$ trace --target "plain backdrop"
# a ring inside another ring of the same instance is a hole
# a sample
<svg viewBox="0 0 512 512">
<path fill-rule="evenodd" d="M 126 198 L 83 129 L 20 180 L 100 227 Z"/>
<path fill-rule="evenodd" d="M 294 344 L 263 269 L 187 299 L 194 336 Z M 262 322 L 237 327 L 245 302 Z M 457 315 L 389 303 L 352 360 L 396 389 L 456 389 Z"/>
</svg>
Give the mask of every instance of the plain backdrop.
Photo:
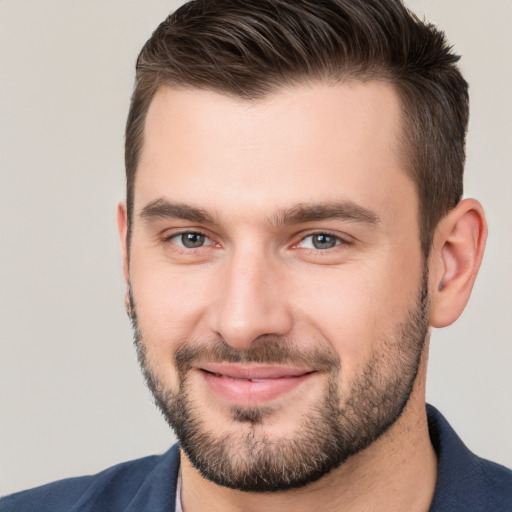
<svg viewBox="0 0 512 512">
<path fill-rule="evenodd" d="M 154 28 L 179 2 L 156 0 L 78 0 L 0 0 L 0 489 L 2 494 L 68 476 L 95 472 L 120 461 L 166 450 L 174 438 L 153 404 L 140 376 L 132 344 L 132 335 L 123 307 L 123 287 L 114 211 L 124 192 L 123 132 L 134 75 L 134 63 L 139 50 Z M 488 212 L 490 235 L 485 260 L 470 303 L 460 320 L 452 327 L 433 333 L 427 398 L 443 412 L 467 444 L 478 454 L 512 467 L 512 150 L 512 68 L 509 56 L 512 49 L 512 4 L 511 0 L 409 0 L 409 7 L 446 30 L 449 39 L 463 58 L 460 64 L 471 86 L 471 121 L 468 142 L 466 195 L 479 198 Z"/>
</svg>

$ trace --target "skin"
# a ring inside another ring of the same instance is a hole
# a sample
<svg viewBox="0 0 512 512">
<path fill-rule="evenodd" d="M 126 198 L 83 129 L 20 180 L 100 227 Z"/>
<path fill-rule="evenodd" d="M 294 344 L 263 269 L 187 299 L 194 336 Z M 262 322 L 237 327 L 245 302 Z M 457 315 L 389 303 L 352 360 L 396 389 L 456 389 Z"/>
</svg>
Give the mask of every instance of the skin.
<svg viewBox="0 0 512 512">
<path fill-rule="evenodd" d="M 379 82 L 294 86 L 257 102 L 244 102 L 209 91 L 160 88 L 150 106 L 145 127 L 145 140 L 136 179 L 130 254 L 126 245 L 127 220 L 125 204 L 118 207 L 118 224 L 123 253 L 125 278 L 130 282 L 149 363 L 161 385 L 177 392 L 178 378 L 172 356 L 189 336 L 206 343 L 220 336 L 235 349 L 248 350 L 264 336 L 292 339 L 304 349 L 316 342 L 338 356 L 343 364 L 338 390 L 342 398 L 365 364 L 379 352 L 379 341 L 399 324 L 416 300 L 423 268 L 418 225 L 418 201 L 414 185 L 405 168 L 398 143 L 401 125 L 399 100 L 392 86 Z M 426 344 L 412 394 L 403 414 L 384 435 L 323 478 L 297 490 L 266 494 L 252 494 L 221 487 L 204 479 L 182 454 L 182 500 L 186 512 L 205 510 L 361 510 L 427 511 L 432 500 L 436 476 L 436 459 L 428 435 L 425 409 Z M 429 320 L 434 327 L 449 325 L 460 315 L 468 299 L 482 257 L 486 231 L 482 208 L 475 200 L 464 200 L 439 223 L 428 263 L 430 299 Z M 302 412 L 317 401 L 325 384 L 318 373 L 296 393 L 283 393 L 270 402 L 276 412 L 259 427 L 270 437 L 294 432 Z M 371 213 L 378 221 L 370 222 L 342 217 L 286 223 L 277 220 L 298 206 L 349 202 Z M 212 392 L 196 372 L 190 383 L 196 400 L 200 403 L 204 422 L 223 432 L 233 428 L 228 404 Z M 159 200 L 201 208 L 211 217 L 208 222 L 164 216 L 140 216 L 148 206 Z M 201 232 L 207 236 L 207 245 L 193 250 L 180 246 L 182 231 Z M 326 250 L 314 249 L 310 234 L 326 232 L 337 238 L 337 245 Z"/>
</svg>

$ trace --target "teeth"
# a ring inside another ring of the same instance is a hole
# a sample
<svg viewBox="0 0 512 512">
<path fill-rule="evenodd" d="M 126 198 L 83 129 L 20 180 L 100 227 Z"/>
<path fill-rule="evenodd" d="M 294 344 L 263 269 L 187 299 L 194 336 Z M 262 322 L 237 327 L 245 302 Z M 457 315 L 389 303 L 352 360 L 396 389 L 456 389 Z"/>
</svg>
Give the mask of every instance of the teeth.
<svg viewBox="0 0 512 512">
<path fill-rule="evenodd" d="M 250 382 L 255 382 L 257 383 L 266 382 L 272 379 L 268 379 L 248 378 L 236 378 L 223 375 L 219 374 L 215 374 L 216 376 L 228 379 L 235 380 L 240 380 Z"/>
<path fill-rule="evenodd" d="M 234 380 L 239 380 L 258 383 L 267 382 L 270 380 L 274 380 L 276 379 L 262 378 L 243 378 L 231 377 L 226 375 L 215 373 L 212 374 L 220 378 Z"/>
</svg>

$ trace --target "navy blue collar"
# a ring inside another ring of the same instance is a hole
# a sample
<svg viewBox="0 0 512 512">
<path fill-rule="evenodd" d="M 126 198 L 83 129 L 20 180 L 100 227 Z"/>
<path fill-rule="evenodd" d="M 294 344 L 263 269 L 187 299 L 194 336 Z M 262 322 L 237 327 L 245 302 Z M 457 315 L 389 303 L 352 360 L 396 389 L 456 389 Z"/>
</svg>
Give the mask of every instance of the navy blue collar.
<svg viewBox="0 0 512 512">
<path fill-rule="evenodd" d="M 430 512 L 467 512 L 494 511 L 499 512 L 512 511 L 512 471 L 492 462 L 479 458 L 468 449 L 439 411 L 432 406 L 427 405 L 427 412 L 430 438 L 438 457 L 438 475 L 435 493 Z"/>
<path fill-rule="evenodd" d="M 438 474 L 435 493 L 430 512 L 499 512 L 512 511 L 512 471 L 499 465 L 480 458 L 470 452 L 440 412 L 432 406 L 427 405 L 428 424 L 431 441 L 438 457 Z M 174 510 L 175 489 L 179 466 L 179 449 L 175 444 L 162 458 L 159 470 L 149 474 L 136 497 L 126 511 L 140 512 L 142 506 L 153 505 L 152 510 Z"/>
</svg>

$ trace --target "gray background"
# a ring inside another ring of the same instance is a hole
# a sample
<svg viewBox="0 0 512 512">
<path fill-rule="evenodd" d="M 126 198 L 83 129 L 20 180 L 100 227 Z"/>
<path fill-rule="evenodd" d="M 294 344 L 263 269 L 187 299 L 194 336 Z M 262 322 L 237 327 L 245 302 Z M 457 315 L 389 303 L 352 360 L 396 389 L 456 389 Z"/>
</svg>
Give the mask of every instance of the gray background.
<svg viewBox="0 0 512 512">
<path fill-rule="evenodd" d="M 95 472 L 116 462 L 166 450 L 173 437 L 154 406 L 139 374 L 123 304 L 123 286 L 115 222 L 115 205 L 123 195 L 123 131 L 133 79 L 133 67 L 137 52 L 159 22 L 180 2 L 168 1 L 58 1 L 0 0 L 0 412 L 0 494 L 67 476 Z M 433 334 L 427 398 L 447 416 L 466 443 L 479 454 L 512 466 L 512 275 L 511 271 L 512 237 L 512 94 L 511 37 L 512 7 L 511 0 L 409 0 L 410 8 L 444 28 L 457 51 L 463 54 L 462 67 L 471 85 L 472 114 L 468 144 L 466 195 L 479 197 L 487 211 L 490 235 L 485 261 L 469 307 L 456 325 Z"/>
</svg>

